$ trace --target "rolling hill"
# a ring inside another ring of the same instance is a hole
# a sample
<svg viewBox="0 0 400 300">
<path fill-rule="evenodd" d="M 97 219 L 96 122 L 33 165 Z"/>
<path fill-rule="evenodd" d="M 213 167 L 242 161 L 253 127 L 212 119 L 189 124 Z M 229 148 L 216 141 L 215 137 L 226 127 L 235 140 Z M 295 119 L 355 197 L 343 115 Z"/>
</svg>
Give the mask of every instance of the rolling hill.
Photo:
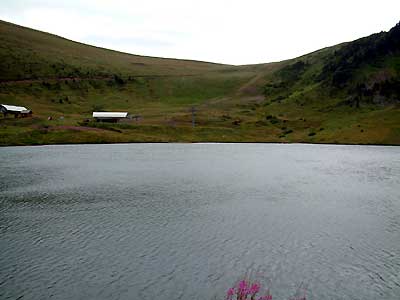
<svg viewBox="0 0 400 300">
<path fill-rule="evenodd" d="M 155 142 L 191 142 L 204 141 L 235 142 L 292 142 L 370 144 L 400 144 L 400 23 L 388 32 L 382 32 L 351 42 L 327 48 L 293 59 L 280 62 L 256 65 L 234 66 L 196 61 L 139 56 L 86 45 L 43 32 L 0 21 L 0 103 L 28 106 L 34 113 L 32 118 L 17 119 L 0 117 L 0 145 L 16 145 L 72 143 Z M 96 123 L 90 120 L 92 110 L 102 111 L 128 111 L 139 118 L 126 123 L 114 124 Z M 192 127 L 192 106 L 196 109 L 196 127 Z"/>
</svg>

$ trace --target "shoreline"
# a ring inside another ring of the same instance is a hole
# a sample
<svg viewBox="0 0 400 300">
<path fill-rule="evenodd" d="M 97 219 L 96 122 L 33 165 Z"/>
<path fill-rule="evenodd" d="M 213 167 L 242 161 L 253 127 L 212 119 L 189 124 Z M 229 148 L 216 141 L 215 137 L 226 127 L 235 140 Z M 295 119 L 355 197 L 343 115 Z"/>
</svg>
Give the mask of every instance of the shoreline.
<svg viewBox="0 0 400 300">
<path fill-rule="evenodd" d="M 400 147 L 400 144 L 385 144 L 363 143 L 325 143 L 293 142 L 249 142 L 245 141 L 241 142 L 231 142 L 227 141 L 221 142 L 209 141 L 193 142 L 187 141 L 189 142 L 182 141 L 174 142 L 152 141 L 151 142 L 145 141 L 137 141 L 135 142 L 114 142 L 106 143 L 108 142 L 98 143 L 89 143 L 85 142 L 79 143 L 62 143 L 44 144 L 10 145 L 0 145 L 0 148 L 15 147 L 29 147 L 52 146 L 63 146 L 86 145 L 116 145 L 139 144 L 264 144 L 287 145 L 315 145 L 338 146 L 366 146 L 389 147 Z"/>
</svg>

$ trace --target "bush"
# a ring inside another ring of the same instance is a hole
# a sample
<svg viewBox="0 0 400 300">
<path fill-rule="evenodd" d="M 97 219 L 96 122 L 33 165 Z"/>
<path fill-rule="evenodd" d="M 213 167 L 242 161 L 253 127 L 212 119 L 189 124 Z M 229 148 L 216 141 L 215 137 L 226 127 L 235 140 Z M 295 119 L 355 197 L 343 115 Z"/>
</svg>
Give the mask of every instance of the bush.
<svg viewBox="0 0 400 300">
<path fill-rule="evenodd" d="M 293 130 L 289 129 L 290 130 L 287 130 L 283 133 L 288 134 L 293 133 Z"/>
<path fill-rule="evenodd" d="M 117 84 L 122 85 L 126 84 L 125 83 L 124 79 L 120 76 L 116 74 L 114 76 L 114 80 Z"/>
</svg>

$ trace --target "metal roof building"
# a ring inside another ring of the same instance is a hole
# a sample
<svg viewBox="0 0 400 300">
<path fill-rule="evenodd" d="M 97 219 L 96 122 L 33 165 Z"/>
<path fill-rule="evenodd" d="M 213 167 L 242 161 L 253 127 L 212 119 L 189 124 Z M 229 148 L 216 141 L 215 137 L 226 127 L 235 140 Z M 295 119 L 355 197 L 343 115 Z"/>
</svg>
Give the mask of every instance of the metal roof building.
<svg viewBox="0 0 400 300">
<path fill-rule="evenodd" d="M 26 116 L 24 115 L 29 115 L 33 112 L 32 111 L 22 106 L 17 106 L 4 104 L 0 104 L 0 112 L 2 112 L 5 116 L 8 114 L 14 114 L 16 118 L 19 115 Z"/>
<path fill-rule="evenodd" d="M 117 122 L 121 119 L 125 119 L 129 116 L 128 112 L 93 112 L 93 118 L 94 118 L 98 121 L 113 122 Z"/>
</svg>

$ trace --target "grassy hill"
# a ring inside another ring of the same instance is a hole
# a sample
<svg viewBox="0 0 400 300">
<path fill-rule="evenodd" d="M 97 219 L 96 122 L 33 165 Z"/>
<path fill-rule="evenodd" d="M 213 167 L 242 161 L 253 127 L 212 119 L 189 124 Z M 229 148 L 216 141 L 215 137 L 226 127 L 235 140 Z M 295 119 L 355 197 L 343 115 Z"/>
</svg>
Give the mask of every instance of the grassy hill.
<svg viewBox="0 0 400 300">
<path fill-rule="evenodd" d="M 34 114 L 32 118 L 18 119 L 0 117 L 0 145 L 25 145 L 29 144 L 173 141 L 279 142 L 346 143 L 379 144 L 400 144 L 400 51 L 399 24 L 388 32 L 379 33 L 356 41 L 327 48 L 290 60 L 269 64 L 234 66 L 187 60 L 168 59 L 133 55 L 77 43 L 54 35 L 0 21 L 0 103 L 22 105 L 32 108 Z M 128 111 L 133 115 L 140 115 L 139 120 L 118 124 L 99 124 L 90 120 L 92 110 L 117 111 Z M 196 127 L 192 129 L 190 109 L 196 106 Z"/>
</svg>

